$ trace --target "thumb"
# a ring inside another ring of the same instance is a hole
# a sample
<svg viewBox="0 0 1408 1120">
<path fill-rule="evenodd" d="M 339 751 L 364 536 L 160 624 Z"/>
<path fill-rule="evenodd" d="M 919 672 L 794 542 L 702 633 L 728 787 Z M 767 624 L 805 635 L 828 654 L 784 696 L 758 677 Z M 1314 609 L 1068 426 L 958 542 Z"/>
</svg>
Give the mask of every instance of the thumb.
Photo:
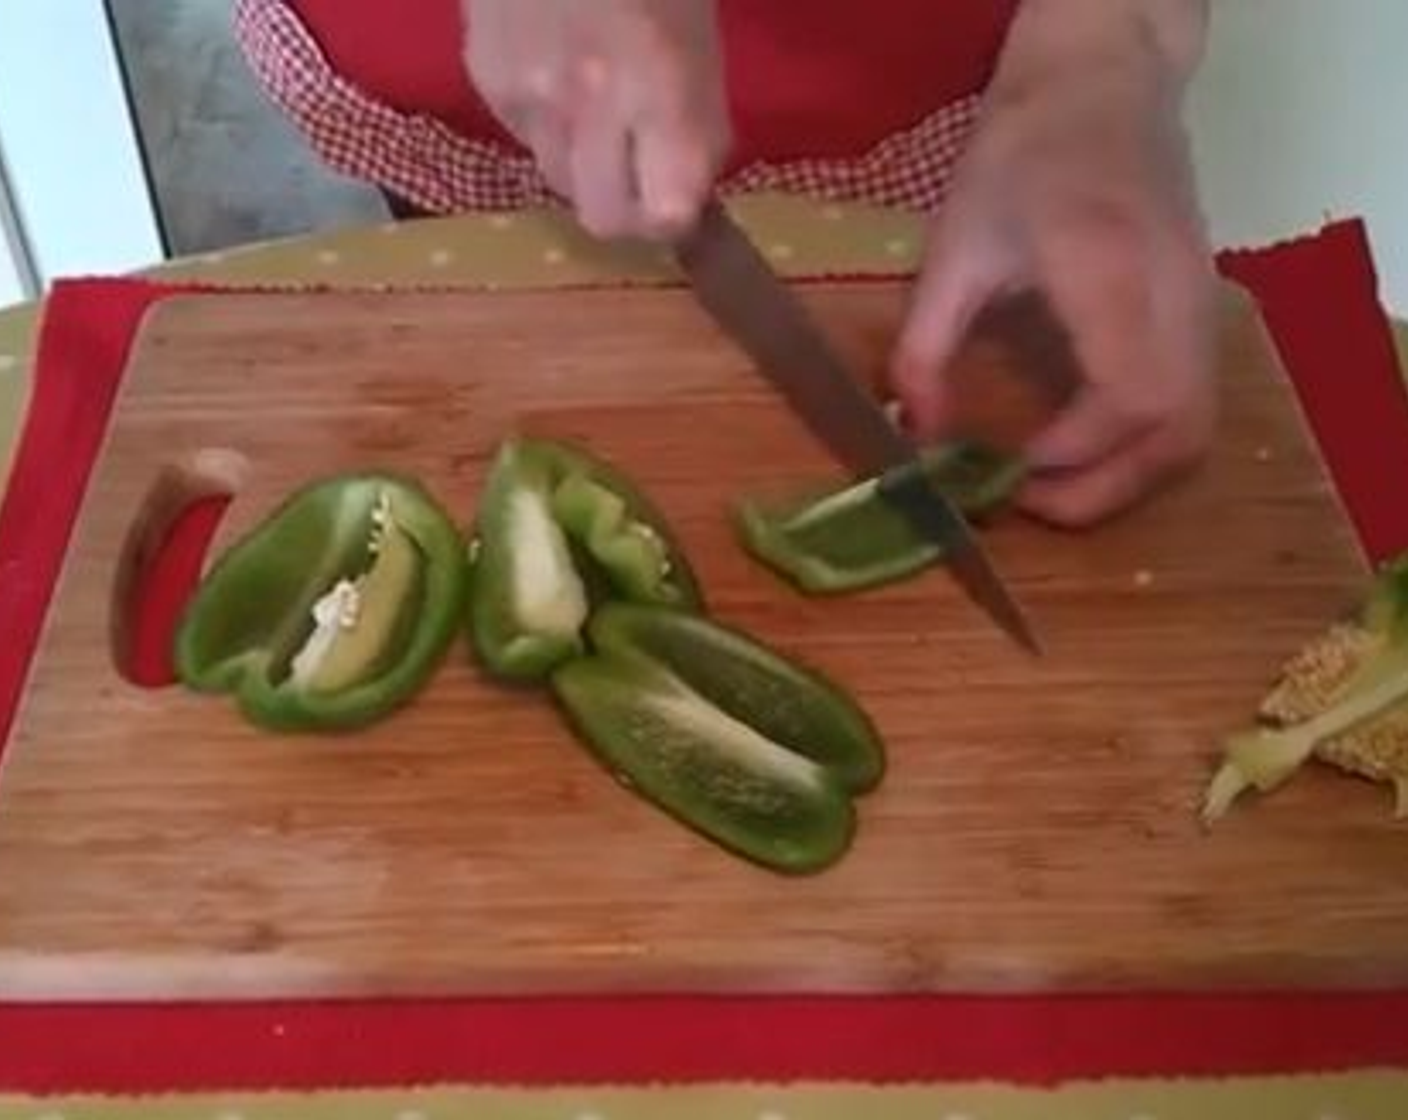
<svg viewBox="0 0 1408 1120">
<path fill-rule="evenodd" d="M 1039 473 L 1064 474 L 1087 469 L 1117 451 L 1125 444 L 1143 434 L 1148 426 L 1134 410 L 1116 405 L 1108 391 L 1097 385 L 1088 385 L 1081 388 L 1067 407 L 1034 438 L 1026 452 L 1029 465 Z"/>
<path fill-rule="evenodd" d="M 999 288 L 1001 281 L 994 255 L 983 252 L 971 238 L 955 232 L 953 221 L 942 221 L 932 237 L 890 364 L 890 384 L 899 399 L 905 419 L 914 437 L 922 441 L 936 438 L 946 424 L 949 403 L 948 366 L 975 317 Z"/>
</svg>

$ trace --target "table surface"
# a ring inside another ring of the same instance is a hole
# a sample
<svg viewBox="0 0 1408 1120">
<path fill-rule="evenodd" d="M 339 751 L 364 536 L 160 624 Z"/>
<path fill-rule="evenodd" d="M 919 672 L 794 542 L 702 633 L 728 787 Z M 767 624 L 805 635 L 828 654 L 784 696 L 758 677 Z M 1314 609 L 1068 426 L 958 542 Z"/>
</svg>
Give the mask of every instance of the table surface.
<svg viewBox="0 0 1408 1120">
<path fill-rule="evenodd" d="M 254 1118 L 342 1116 L 428 1120 L 443 1115 L 501 1116 L 518 1120 L 632 1120 L 649 1116 L 675 1120 L 722 1116 L 776 1120 L 864 1115 L 959 1120 L 1016 1120 L 1021 1117 L 1187 1120 L 1250 1116 L 1381 1120 L 1408 1115 L 1408 1071 L 1366 1071 L 1339 1075 L 1166 1080 L 1158 1079 L 1090 1081 L 1043 1089 L 987 1084 L 951 1084 L 894 1086 L 774 1084 L 542 1089 L 459 1086 L 280 1093 L 200 1093 L 154 1102 L 135 1097 L 34 1099 L 0 1093 L 0 1120 L 135 1116 Z M 167 263 L 147 274 L 156 279 L 247 285 L 365 287 L 526 287 L 659 280 L 672 274 L 664 257 L 648 249 L 617 255 L 591 243 L 559 213 L 536 212 L 507 215 L 476 215 L 333 231 Z M 922 253 L 922 227 L 915 216 L 850 205 L 818 204 L 772 195 L 736 200 L 735 213 L 786 275 L 902 274 L 913 270 Z M 34 337 L 41 307 L 28 304 L 0 311 L 0 482 L 5 476 L 27 398 Z M 1408 368 L 1408 324 L 1394 324 Z"/>
</svg>

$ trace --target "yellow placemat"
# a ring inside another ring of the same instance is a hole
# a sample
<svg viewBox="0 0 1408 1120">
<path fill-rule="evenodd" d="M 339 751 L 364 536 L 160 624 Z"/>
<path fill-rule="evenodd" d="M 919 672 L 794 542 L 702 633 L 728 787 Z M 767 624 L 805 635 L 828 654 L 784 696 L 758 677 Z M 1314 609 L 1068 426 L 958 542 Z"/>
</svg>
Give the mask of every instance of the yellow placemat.
<svg viewBox="0 0 1408 1120">
<path fill-rule="evenodd" d="M 117 1100 L 80 1097 L 42 1100 L 0 1097 L 0 1120 L 333 1120 L 625 1120 L 1404 1120 L 1408 1115 L 1408 1074 L 1370 1071 L 1342 1076 L 1168 1082 L 1135 1080 L 1077 1083 L 1053 1089 L 1017 1089 L 989 1084 L 888 1088 L 835 1084 L 765 1085 L 622 1089 L 566 1088 L 536 1090 L 414 1089 L 395 1091 L 339 1091 L 257 1094 L 202 1094 Z"/>
<path fill-rule="evenodd" d="M 283 1120 L 340 1117 L 370 1120 L 439 1120 L 443 1117 L 481 1117 L 491 1120 L 831 1120 L 871 1117 L 904 1120 L 1408 1120 L 1408 1072 L 1362 1071 L 1339 1076 L 1187 1080 L 1150 1079 L 1076 1083 L 1051 1089 L 959 1084 L 882 1088 L 847 1084 L 737 1085 L 670 1088 L 494 1090 L 455 1087 L 389 1091 L 210 1094 L 124 1098 L 0 1096 L 0 1120 Z M 669 263 L 655 251 L 609 252 L 588 242 L 561 215 L 540 212 L 497 216 L 468 216 L 344 231 L 250 247 L 162 266 L 148 274 L 163 279 L 265 285 L 507 287 L 636 280 L 649 283 L 671 275 Z M 732 203 L 738 217 L 783 274 L 904 272 L 914 268 L 922 248 L 922 230 L 915 217 L 862 207 L 821 205 L 779 196 L 752 196 Z M 0 312 L 0 483 L 4 476 L 27 396 L 36 309 L 23 307 Z M 1399 341 L 1408 368 L 1408 325 L 1399 325 Z"/>
<path fill-rule="evenodd" d="M 458 216 L 339 231 L 204 256 L 158 269 L 164 277 L 186 279 L 217 277 L 224 282 L 316 282 L 334 285 L 464 285 L 497 288 L 630 280 L 657 280 L 674 274 L 666 254 L 653 246 L 603 246 L 582 233 L 569 218 L 557 211 L 530 211 L 507 214 Z M 915 215 L 855 205 L 820 205 L 788 196 L 759 194 L 732 199 L 728 206 L 780 272 L 793 274 L 886 272 L 913 267 L 922 248 L 922 225 Z"/>
<path fill-rule="evenodd" d="M 672 276 L 671 266 L 660 251 L 646 248 L 604 248 L 584 236 L 564 215 L 546 210 L 497 215 L 471 215 L 343 230 L 250 246 L 161 265 L 144 273 L 154 278 L 236 285 L 324 285 L 332 287 L 411 286 L 503 288 L 630 281 L 651 282 Z M 820 204 L 784 195 L 759 194 L 732 199 L 730 207 L 783 275 L 904 273 L 915 268 L 922 256 L 923 227 L 915 215 L 859 205 Z M 27 399 L 29 365 L 38 313 L 32 305 L 0 311 L 0 485 L 6 477 L 15 434 Z M 1408 370 L 1408 324 L 1397 324 L 1403 366 Z"/>
</svg>

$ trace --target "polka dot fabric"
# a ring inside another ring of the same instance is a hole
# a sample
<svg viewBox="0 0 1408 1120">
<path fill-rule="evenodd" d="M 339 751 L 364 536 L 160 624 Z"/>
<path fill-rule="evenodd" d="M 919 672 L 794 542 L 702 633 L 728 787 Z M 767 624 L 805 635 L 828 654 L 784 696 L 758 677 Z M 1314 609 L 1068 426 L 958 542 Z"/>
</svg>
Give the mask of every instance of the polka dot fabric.
<svg viewBox="0 0 1408 1120">
<path fill-rule="evenodd" d="M 467 138 L 435 119 L 401 113 L 369 96 L 334 70 L 311 34 L 291 9 L 278 0 L 235 0 L 236 29 L 247 59 L 271 97 L 300 129 L 323 160 L 341 173 L 375 183 L 434 214 L 544 206 L 559 201 L 530 159 L 495 143 Z M 720 184 L 722 194 L 774 191 L 824 200 L 863 202 L 931 213 L 945 197 L 953 167 L 978 117 L 979 99 L 971 95 L 944 106 L 910 128 L 885 139 L 856 160 L 799 160 L 776 164 L 759 162 L 743 167 Z"/>
</svg>

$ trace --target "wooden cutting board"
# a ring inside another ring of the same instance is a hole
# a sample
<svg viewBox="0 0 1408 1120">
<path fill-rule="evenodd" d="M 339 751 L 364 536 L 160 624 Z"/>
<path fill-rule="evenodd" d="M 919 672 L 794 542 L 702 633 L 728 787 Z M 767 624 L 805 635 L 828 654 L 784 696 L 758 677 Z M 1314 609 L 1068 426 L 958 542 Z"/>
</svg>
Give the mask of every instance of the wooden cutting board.
<svg viewBox="0 0 1408 1120">
<path fill-rule="evenodd" d="M 624 991 L 890 991 L 1359 984 L 1408 981 L 1408 840 L 1381 789 L 1315 767 L 1273 799 L 1246 804 L 1209 835 L 1194 818 L 1220 733 L 1247 717 L 1282 658 L 1358 592 L 1366 569 L 1259 328 L 1244 308 L 1229 312 L 1223 348 L 1223 434 L 1206 469 L 1095 535 L 1066 535 L 1014 517 L 989 530 L 992 551 L 1046 637 L 1048 656 L 1032 661 L 999 634 L 940 571 L 876 594 L 808 602 L 753 565 L 731 541 L 729 501 L 755 489 L 828 477 L 830 462 L 681 291 L 587 293 L 198 297 L 165 302 L 143 330 L 86 503 L 0 781 L 0 996 L 62 998 Z M 363 735 L 334 739 L 261 736 L 221 701 L 125 683 L 111 650 L 119 559 L 171 479 L 218 467 L 240 487 L 215 543 L 219 549 L 312 475 L 377 465 L 418 473 L 467 523 L 490 455 L 513 428 L 580 438 L 633 474 L 672 515 L 720 616 L 836 675 L 869 708 L 889 742 L 889 777 L 863 805 L 854 852 L 829 874 L 788 881 L 730 858 L 622 790 L 597 769 L 546 702 L 481 681 L 461 646 L 415 706 Z M 899 286 L 809 288 L 806 297 L 853 352 L 878 365 L 903 305 Z M 986 380 L 992 354 L 964 358 Z"/>
</svg>

